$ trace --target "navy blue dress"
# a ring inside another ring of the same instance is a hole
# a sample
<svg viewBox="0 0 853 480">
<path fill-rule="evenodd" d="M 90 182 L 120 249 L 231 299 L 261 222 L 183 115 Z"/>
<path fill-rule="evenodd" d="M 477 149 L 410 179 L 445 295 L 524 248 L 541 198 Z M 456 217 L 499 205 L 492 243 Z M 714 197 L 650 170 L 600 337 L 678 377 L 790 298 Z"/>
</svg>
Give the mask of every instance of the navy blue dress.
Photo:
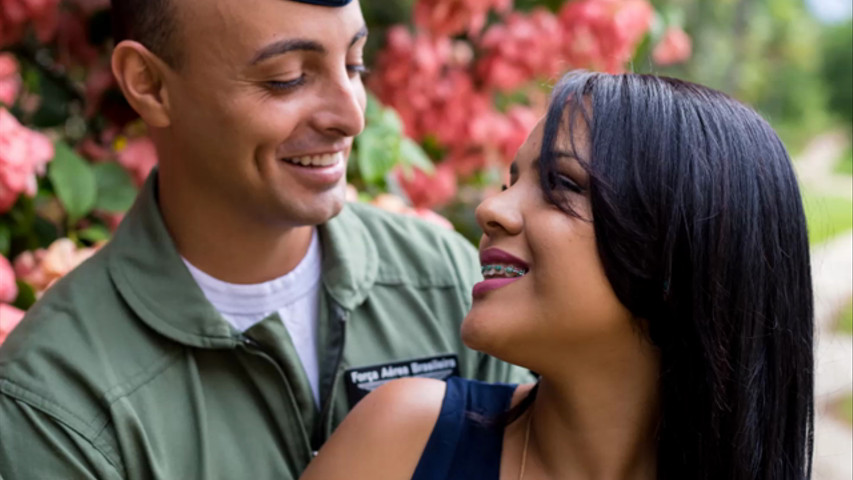
<svg viewBox="0 0 853 480">
<path fill-rule="evenodd" d="M 416 469 L 412 480 L 499 480 L 501 454 L 504 429 L 500 416 L 509 409 L 516 385 L 487 383 L 455 377 L 447 379 L 447 387 L 440 414 Z"/>
</svg>

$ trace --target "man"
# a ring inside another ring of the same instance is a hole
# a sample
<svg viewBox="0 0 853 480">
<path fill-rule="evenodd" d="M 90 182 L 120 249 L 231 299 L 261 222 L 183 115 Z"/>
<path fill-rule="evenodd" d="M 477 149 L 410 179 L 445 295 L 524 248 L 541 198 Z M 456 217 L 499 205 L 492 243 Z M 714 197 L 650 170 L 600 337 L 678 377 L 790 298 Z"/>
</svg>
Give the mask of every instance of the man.
<svg viewBox="0 0 853 480">
<path fill-rule="evenodd" d="M 148 125 L 161 161 L 110 244 L 47 292 L 0 350 L 0 476 L 9 479 L 229 479 L 296 478 L 355 401 L 384 381 L 406 375 L 445 377 L 453 373 L 495 381 L 523 380 L 520 371 L 463 347 L 457 334 L 479 267 L 475 252 L 457 235 L 359 205 L 344 205 L 346 158 L 364 123 L 365 91 L 360 77 L 366 28 L 357 2 L 324 0 L 112 0 L 120 37 L 112 58 L 113 70 L 127 99 Z"/>
</svg>

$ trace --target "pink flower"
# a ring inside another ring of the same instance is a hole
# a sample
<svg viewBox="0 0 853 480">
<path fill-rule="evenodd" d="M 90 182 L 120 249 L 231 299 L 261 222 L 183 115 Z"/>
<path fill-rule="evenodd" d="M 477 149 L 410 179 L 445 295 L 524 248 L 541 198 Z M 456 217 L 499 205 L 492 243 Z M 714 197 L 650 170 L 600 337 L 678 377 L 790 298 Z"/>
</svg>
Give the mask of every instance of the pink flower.
<svg viewBox="0 0 853 480">
<path fill-rule="evenodd" d="M 657 64 L 663 66 L 680 63 L 686 60 L 690 57 L 692 49 L 692 42 L 690 37 L 681 28 L 673 27 L 669 27 L 653 50 L 652 55 L 653 61 Z"/>
<path fill-rule="evenodd" d="M 50 281 L 40 267 L 45 254 L 47 250 L 41 249 L 33 251 L 25 251 L 16 257 L 13 262 L 15 275 L 21 280 L 32 286 L 37 291 L 43 291 L 50 282 Z"/>
<path fill-rule="evenodd" d="M 432 208 L 445 205 L 453 198 L 457 190 L 457 180 L 451 164 L 443 164 L 436 167 L 435 171 L 430 175 L 414 168 L 410 177 L 400 170 L 397 171 L 397 178 L 412 203 L 416 207 Z"/>
<path fill-rule="evenodd" d="M 59 20 L 57 30 L 58 62 L 68 68 L 78 65 L 89 66 L 98 60 L 99 50 L 89 41 L 88 20 L 84 12 L 76 12 L 64 11 Z"/>
<path fill-rule="evenodd" d="M 11 105 L 15 102 L 21 87 L 21 80 L 18 71 L 18 64 L 13 55 L 8 53 L 0 53 L 0 104 Z"/>
<path fill-rule="evenodd" d="M 119 149 L 118 156 L 118 161 L 131 175 L 138 186 L 141 186 L 145 181 L 153 167 L 157 165 L 157 153 L 153 142 L 147 137 L 140 137 L 129 140 L 124 147 Z"/>
<path fill-rule="evenodd" d="M 25 128 L 5 109 L 0 108 L 0 214 L 8 211 L 22 193 L 32 196 L 36 194 L 37 186 L 36 175 L 43 174 L 47 163 L 54 157 L 54 146 L 45 135 Z"/>
<path fill-rule="evenodd" d="M 12 302 L 17 298 L 18 290 L 13 269 L 8 260 L 0 253 L 0 302 Z"/>
<path fill-rule="evenodd" d="M 479 34 L 486 22 L 488 12 L 493 9 L 502 12 L 508 11 L 512 6 L 512 0 L 418 0 L 414 7 L 413 15 L 415 24 L 437 36 L 450 36 L 465 32 L 473 36 Z"/>
<path fill-rule="evenodd" d="M 0 46 L 8 45 L 16 43 L 21 39 L 27 26 L 32 26 L 39 41 L 45 43 L 52 39 L 57 29 L 59 14 L 59 0 L 0 0 Z"/>
<path fill-rule="evenodd" d="M 410 210 L 410 208 L 403 199 L 395 195 L 387 193 L 383 193 L 376 196 L 370 203 L 375 206 L 383 210 L 400 214 L 407 214 Z"/>
<path fill-rule="evenodd" d="M 507 165 L 511 162 L 517 152 L 537 123 L 541 115 L 532 109 L 521 105 L 517 105 L 510 108 L 505 117 L 505 121 L 503 125 L 503 131 L 500 135 L 500 140 L 499 147 Z"/>
<path fill-rule="evenodd" d="M 512 90 L 536 78 L 548 78 L 556 76 L 565 69 L 567 63 L 563 53 L 564 36 L 563 29 L 556 16 L 544 9 L 537 9 L 531 14 L 512 13 L 506 17 L 505 23 L 492 26 L 485 33 L 480 43 L 484 54 L 478 65 L 477 70 L 487 86 L 503 91 Z"/>
<path fill-rule="evenodd" d="M 0 303 L 0 346 L 4 342 L 13 329 L 18 325 L 23 318 L 25 314 L 24 312 L 10 305 Z"/>
<path fill-rule="evenodd" d="M 110 0 L 68 0 L 68 2 L 76 7 L 79 11 L 87 16 L 89 16 L 102 10 L 108 9 L 110 6 Z"/>
<path fill-rule="evenodd" d="M 103 220 L 110 232 L 115 232 L 118 228 L 124 218 L 126 213 L 99 212 L 97 214 L 99 218 Z"/>
<path fill-rule="evenodd" d="M 573 67 L 591 68 L 613 73 L 622 71 L 625 63 L 631 59 L 634 50 L 650 27 L 654 9 L 647 0 L 576 0 L 565 5 L 561 10 L 559 16 L 566 35 L 565 54 Z"/>
<path fill-rule="evenodd" d="M 78 248 L 72 240 L 66 238 L 62 238 L 55 241 L 46 249 L 40 249 L 33 252 L 26 251 L 17 257 L 14 262 L 15 272 L 19 278 L 34 288 L 39 295 L 49 288 L 50 286 L 97 252 L 100 246 L 85 248 Z"/>
<path fill-rule="evenodd" d="M 103 65 L 90 71 L 86 81 L 85 89 L 86 101 L 86 110 L 85 115 L 90 118 L 98 114 L 101 110 L 105 94 L 111 89 L 117 86 L 116 81 L 111 69 L 108 65 Z"/>
</svg>

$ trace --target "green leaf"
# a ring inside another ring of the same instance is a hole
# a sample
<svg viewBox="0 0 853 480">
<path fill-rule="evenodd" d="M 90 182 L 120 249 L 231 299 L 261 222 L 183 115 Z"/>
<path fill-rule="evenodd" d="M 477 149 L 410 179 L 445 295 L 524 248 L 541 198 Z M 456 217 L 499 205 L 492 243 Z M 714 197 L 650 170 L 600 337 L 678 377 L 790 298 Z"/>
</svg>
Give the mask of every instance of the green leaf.
<svg viewBox="0 0 853 480">
<path fill-rule="evenodd" d="M 11 245 L 11 230 L 8 225 L 4 223 L 0 223 L 0 253 L 4 256 L 8 256 L 10 251 Z"/>
<path fill-rule="evenodd" d="M 403 135 L 403 124 L 401 119 L 395 110 L 390 108 L 384 108 L 382 114 L 380 121 L 380 125 L 385 128 L 398 135 Z"/>
<path fill-rule="evenodd" d="M 97 197 L 97 182 L 92 167 L 72 150 L 65 142 L 56 142 L 56 156 L 50 164 L 48 176 L 61 203 L 68 214 L 72 223 L 87 215 L 95 205 Z"/>
<path fill-rule="evenodd" d="M 39 216 L 35 216 L 32 221 L 31 229 L 28 233 L 31 242 L 34 242 L 31 248 L 46 248 L 59 238 L 60 234 L 59 230 L 55 224 L 48 220 Z"/>
<path fill-rule="evenodd" d="M 131 178 L 125 169 L 116 163 L 101 163 L 93 166 L 93 170 L 97 184 L 97 197 L 94 208 L 108 212 L 116 213 L 128 210 L 132 205 L 137 194 L 137 190 Z"/>
<path fill-rule="evenodd" d="M 421 147 L 415 142 L 409 138 L 402 138 L 400 146 L 400 152 L 401 162 L 403 165 L 415 167 L 429 174 L 434 173 L 434 165 Z"/>
<path fill-rule="evenodd" d="M 19 293 L 12 305 L 17 308 L 25 311 L 31 307 L 37 300 L 35 292 L 32 286 L 25 282 L 20 280 L 16 281 Z"/>
<path fill-rule="evenodd" d="M 365 115 L 366 121 L 369 125 L 373 123 L 378 122 L 382 114 L 383 107 L 380 101 L 372 94 L 368 93 L 367 100 Z"/>
<path fill-rule="evenodd" d="M 77 236 L 80 240 L 84 240 L 94 244 L 103 241 L 110 240 L 111 234 L 108 228 L 102 225 L 97 224 L 86 228 L 77 232 Z"/>
<path fill-rule="evenodd" d="M 30 121 L 35 127 L 40 128 L 58 127 L 64 124 L 70 114 L 69 106 L 73 99 L 71 95 L 60 85 L 54 80 L 46 76 L 42 73 L 36 70 L 38 77 L 38 90 L 32 90 L 39 92 L 41 99 L 39 103 L 39 108 L 32 117 Z"/>
<path fill-rule="evenodd" d="M 391 156 L 395 154 L 388 136 L 383 134 L 380 129 L 366 129 L 358 138 L 357 160 L 360 174 L 363 181 L 369 184 L 374 184 L 382 182 L 387 173 L 393 165 L 394 160 Z"/>
</svg>

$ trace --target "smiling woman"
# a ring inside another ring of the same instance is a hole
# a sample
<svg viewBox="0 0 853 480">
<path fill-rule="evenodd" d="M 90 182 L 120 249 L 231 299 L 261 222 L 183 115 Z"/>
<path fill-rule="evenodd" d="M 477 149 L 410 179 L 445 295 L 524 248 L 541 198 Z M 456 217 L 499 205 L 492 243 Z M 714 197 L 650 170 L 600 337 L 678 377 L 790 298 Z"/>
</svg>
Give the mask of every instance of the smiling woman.
<svg viewBox="0 0 853 480">
<path fill-rule="evenodd" d="M 561 478 L 798 480 L 810 478 L 813 401 L 812 304 L 808 245 L 802 206 L 790 160 L 776 134 L 755 112 L 723 94 L 695 84 L 658 76 L 579 73 L 567 75 L 554 90 L 547 116 L 540 121 L 518 153 L 505 191 L 482 202 L 476 213 L 484 234 L 480 245 L 484 280 L 474 288 L 474 302 L 461 330 L 466 345 L 541 373 L 537 385 L 496 385 L 458 379 L 442 382 L 414 379 L 390 383 L 370 395 L 355 408 L 307 471 L 304 479 L 486 479 Z"/>
</svg>

